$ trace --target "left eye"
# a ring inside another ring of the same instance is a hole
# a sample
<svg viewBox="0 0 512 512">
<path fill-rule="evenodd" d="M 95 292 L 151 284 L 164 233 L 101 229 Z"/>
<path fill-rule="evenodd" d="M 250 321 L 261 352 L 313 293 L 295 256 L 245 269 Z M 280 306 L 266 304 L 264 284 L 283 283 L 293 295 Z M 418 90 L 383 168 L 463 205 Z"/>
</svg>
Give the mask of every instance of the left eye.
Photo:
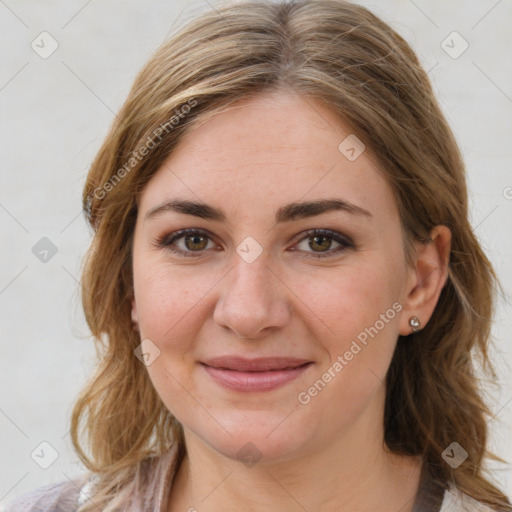
<svg viewBox="0 0 512 512">
<path fill-rule="evenodd" d="M 355 247 L 350 239 L 339 233 L 330 230 L 322 229 L 312 229 L 305 233 L 291 250 L 293 251 L 298 250 L 305 253 L 309 253 L 307 257 L 322 258 L 334 255 L 342 252 L 348 248 Z M 198 256 L 207 249 L 212 249 L 215 244 L 208 233 L 204 231 L 195 229 L 184 229 L 165 237 L 157 243 L 159 246 L 164 247 L 176 254 L 184 256 Z M 333 250 L 333 244 L 337 245 Z"/>
<path fill-rule="evenodd" d="M 314 229 L 306 232 L 306 236 L 301 238 L 299 242 L 296 246 L 301 250 L 309 254 L 308 257 L 321 258 L 330 256 L 342 252 L 348 248 L 355 246 L 350 239 L 334 231 L 323 229 Z M 338 245 L 332 250 L 333 243 Z M 308 251 L 307 248 L 312 249 L 312 252 Z M 300 247 L 302 243 L 303 247 L 301 249 Z"/>
</svg>

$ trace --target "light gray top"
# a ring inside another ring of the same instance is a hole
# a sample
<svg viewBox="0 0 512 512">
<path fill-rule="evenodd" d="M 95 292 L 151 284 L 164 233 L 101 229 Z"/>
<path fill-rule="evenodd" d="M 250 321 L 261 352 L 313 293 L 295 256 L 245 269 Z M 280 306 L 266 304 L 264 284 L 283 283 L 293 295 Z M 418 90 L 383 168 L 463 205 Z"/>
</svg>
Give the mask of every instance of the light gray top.
<svg viewBox="0 0 512 512">
<path fill-rule="evenodd" d="M 127 512 L 166 512 L 169 504 L 168 500 L 173 479 L 179 464 L 178 447 L 174 447 L 160 457 L 152 457 L 141 462 L 129 490 L 132 497 L 129 508 Z M 7 505 L 5 512 L 76 512 L 80 503 L 88 499 L 91 494 L 91 488 L 94 484 L 94 479 L 85 475 L 74 480 L 61 482 L 38 488 L 17 498 Z M 493 512 L 491 508 L 479 503 L 451 487 L 445 491 L 431 482 L 427 472 L 423 471 L 420 484 L 414 505 L 413 512 Z"/>
</svg>

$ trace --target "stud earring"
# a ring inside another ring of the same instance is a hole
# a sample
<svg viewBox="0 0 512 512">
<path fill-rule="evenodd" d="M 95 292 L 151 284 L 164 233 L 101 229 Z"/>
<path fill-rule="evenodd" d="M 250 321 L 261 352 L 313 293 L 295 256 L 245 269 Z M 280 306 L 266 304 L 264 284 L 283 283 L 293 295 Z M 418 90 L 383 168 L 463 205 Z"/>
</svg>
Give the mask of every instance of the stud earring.
<svg viewBox="0 0 512 512">
<path fill-rule="evenodd" d="M 421 322 L 417 316 L 411 316 L 409 319 L 409 324 L 412 330 L 412 332 L 418 332 L 420 329 Z"/>
</svg>

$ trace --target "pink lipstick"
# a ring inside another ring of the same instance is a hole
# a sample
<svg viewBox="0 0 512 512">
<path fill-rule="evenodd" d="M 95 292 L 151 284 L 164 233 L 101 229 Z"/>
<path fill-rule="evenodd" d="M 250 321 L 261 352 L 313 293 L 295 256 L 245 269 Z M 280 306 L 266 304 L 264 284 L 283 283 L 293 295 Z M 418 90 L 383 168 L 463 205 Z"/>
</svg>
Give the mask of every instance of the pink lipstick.
<svg viewBox="0 0 512 512">
<path fill-rule="evenodd" d="M 233 356 L 221 356 L 200 362 L 207 373 L 220 385 L 231 390 L 243 392 L 256 392 L 273 390 L 290 382 L 306 371 L 313 364 L 310 360 L 296 358 L 284 357 L 256 358 L 250 359 Z"/>
</svg>

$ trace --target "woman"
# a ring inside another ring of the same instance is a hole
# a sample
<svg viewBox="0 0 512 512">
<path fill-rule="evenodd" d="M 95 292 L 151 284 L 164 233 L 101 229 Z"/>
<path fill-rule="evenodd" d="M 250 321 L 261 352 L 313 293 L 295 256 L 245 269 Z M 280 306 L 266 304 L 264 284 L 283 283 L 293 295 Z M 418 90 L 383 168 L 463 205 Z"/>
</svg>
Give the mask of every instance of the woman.
<svg viewBox="0 0 512 512">
<path fill-rule="evenodd" d="M 48 486 L 18 500 L 9 510 L 150 511 L 276 510 L 341 511 L 471 511 L 512 510 L 506 496 L 484 477 L 488 410 L 481 397 L 474 366 L 476 355 L 486 361 L 496 277 L 472 232 L 468 217 L 464 167 L 455 141 L 434 97 L 428 78 L 406 41 L 364 8 L 337 0 L 305 0 L 289 3 L 249 2 L 226 6 L 198 18 L 159 49 L 139 75 L 89 173 L 84 192 L 84 208 L 95 235 L 83 276 L 83 301 L 88 323 L 100 349 L 98 370 L 77 401 L 71 418 L 74 447 L 90 473 L 75 481 Z"/>
</svg>

